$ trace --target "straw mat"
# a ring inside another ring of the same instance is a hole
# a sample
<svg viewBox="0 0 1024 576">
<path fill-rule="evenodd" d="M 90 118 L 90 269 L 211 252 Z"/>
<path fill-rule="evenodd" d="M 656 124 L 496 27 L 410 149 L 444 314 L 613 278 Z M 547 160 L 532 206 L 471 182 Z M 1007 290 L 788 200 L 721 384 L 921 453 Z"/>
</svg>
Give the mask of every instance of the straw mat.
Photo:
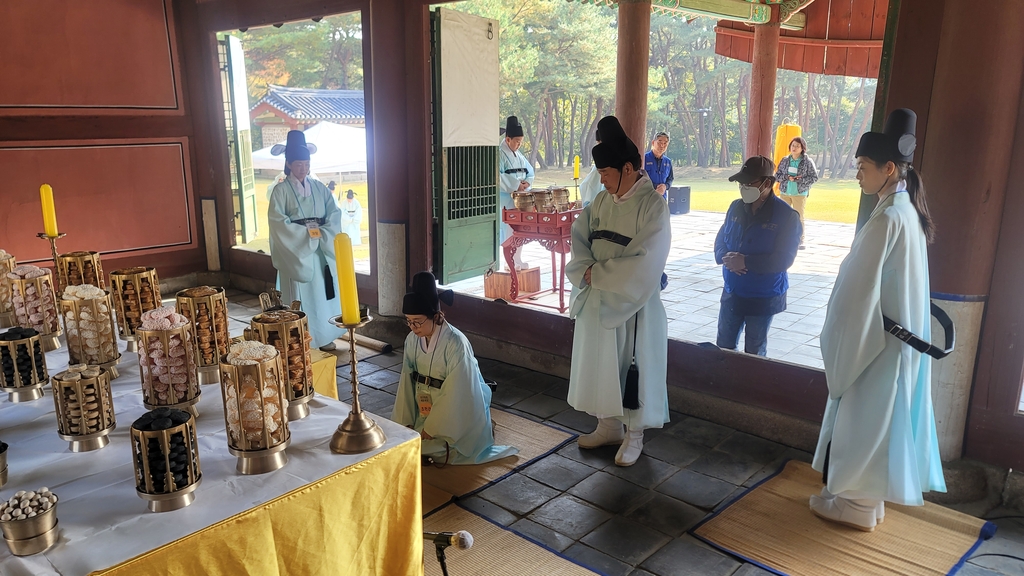
<svg viewBox="0 0 1024 576">
<path fill-rule="evenodd" d="M 426 494 L 426 484 L 455 496 L 463 496 L 480 489 L 538 458 L 546 455 L 573 439 L 575 435 L 547 425 L 539 423 L 496 409 L 491 409 L 491 417 L 495 424 L 495 444 L 513 446 L 519 449 L 518 455 L 479 465 L 447 466 L 440 468 L 429 466 L 423 468 L 422 473 L 425 494 L 424 503 L 424 513 L 428 512 Z"/>
<path fill-rule="evenodd" d="M 472 575 L 505 576 L 541 575 L 550 576 L 593 576 L 595 573 L 511 531 L 453 504 L 424 519 L 424 530 L 437 532 L 466 530 L 472 534 L 474 542 L 469 550 L 458 550 L 450 547 L 446 551 L 447 566 L 451 576 L 468 576 Z M 435 546 L 428 542 L 424 542 L 424 560 L 426 576 L 441 576 L 442 572 L 435 551 Z"/>
<path fill-rule="evenodd" d="M 718 513 L 694 528 L 691 533 L 709 544 L 778 573 L 792 576 L 843 575 L 943 575 L 955 573 L 983 539 L 991 538 L 995 528 L 991 523 L 930 503 L 916 508 L 887 504 L 884 523 L 868 533 L 822 520 L 811 513 L 808 503 L 809 496 L 821 492 L 821 475 L 804 462 L 789 461 L 781 472 L 748 491 Z"/>
</svg>

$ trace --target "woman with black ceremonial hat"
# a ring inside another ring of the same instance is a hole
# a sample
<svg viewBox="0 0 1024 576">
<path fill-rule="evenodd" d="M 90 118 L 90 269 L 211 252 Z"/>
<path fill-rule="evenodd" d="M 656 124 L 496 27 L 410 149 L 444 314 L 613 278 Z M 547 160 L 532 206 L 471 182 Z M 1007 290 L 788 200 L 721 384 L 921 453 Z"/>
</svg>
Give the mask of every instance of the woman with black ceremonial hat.
<svg viewBox="0 0 1024 576">
<path fill-rule="evenodd" d="M 641 169 L 641 158 L 638 148 L 625 134 L 616 117 L 604 117 L 598 125 L 602 143 L 593 148 L 593 157 L 606 193 L 599 193 L 572 225 L 572 259 L 565 270 L 573 286 L 570 315 L 575 321 L 568 404 L 599 418 L 595 432 L 578 437 L 579 448 L 594 448 L 605 445 L 621 445 L 614 460 L 618 466 L 633 465 L 642 453 L 644 428 L 661 428 L 669 419 L 666 379 L 667 357 L 667 316 L 660 298 L 662 276 L 671 244 L 670 214 L 666 203 Z"/>
<path fill-rule="evenodd" d="M 870 132 L 862 136 L 856 154 L 858 177 L 863 193 L 878 196 L 877 205 L 856 237 L 835 282 L 820 340 L 829 394 L 813 467 L 824 474 L 826 485 L 820 495 L 810 496 L 810 508 L 819 517 L 870 532 L 884 519 L 886 501 L 904 505 L 923 505 L 922 492 L 945 491 L 931 398 L 931 359 L 885 330 L 883 315 L 928 342 L 931 322 L 927 246 L 934 233 L 921 178 L 912 166 L 917 115 L 903 108 L 890 113 L 882 133 Z"/>
<path fill-rule="evenodd" d="M 341 337 L 341 329 L 329 323 L 329 319 L 337 315 L 340 308 L 339 297 L 334 280 L 337 276 L 334 247 L 334 237 L 341 232 L 341 211 L 335 198 L 321 181 L 309 177 L 310 165 L 310 154 L 316 150 L 315 145 L 306 143 L 304 133 L 297 130 L 288 132 L 286 145 L 275 145 L 270 152 L 275 155 L 285 154 L 285 180 L 275 186 L 271 194 L 268 214 L 272 263 L 278 272 L 277 284 L 284 302 L 299 300 L 308 318 L 313 345 L 325 350 L 335 349 L 334 339 Z"/>
<path fill-rule="evenodd" d="M 419 272 L 413 278 L 413 290 L 405 295 L 403 306 L 406 322 L 412 331 L 405 341 L 403 367 L 391 420 L 419 431 L 422 438 L 422 454 L 439 464 L 479 464 L 514 455 L 519 450 L 506 446 L 495 446 L 490 415 L 491 390 L 485 383 L 469 341 L 461 332 L 448 323 L 440 309 L 441 301 L 450 306 L 454 297 L 451 291 L 438 291 L 434 276 L 429 272 Z"/>
</svg>

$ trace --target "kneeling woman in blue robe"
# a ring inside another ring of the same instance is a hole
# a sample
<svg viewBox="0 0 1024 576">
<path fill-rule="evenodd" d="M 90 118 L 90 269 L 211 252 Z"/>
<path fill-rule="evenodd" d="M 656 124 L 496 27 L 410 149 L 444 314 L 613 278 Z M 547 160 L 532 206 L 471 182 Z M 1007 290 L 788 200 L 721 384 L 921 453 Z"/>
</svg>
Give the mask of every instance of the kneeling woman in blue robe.
<svg viewBox="0 0 1024 576">
<path fill-rule="evenodd" d="M 468 339 L 446 321 L 440 309 L 441 297 L 450 306 L 452 295 L 451 290 L 439 293 L 434 276 L 429 272 L 420 272 L 413 278 L 413 291 L 405 295 L 402 310 L 412 331 L 405 341 L 403 366 L 392 421 L 412 428 L 422 435 L 422 455 L 429 456 L 435 463 L 460 465 L 479 464 L 518 454 L 515 447 L 494 445 L 490 412 L 491 390 L 485 383 Z"/>
</svg>

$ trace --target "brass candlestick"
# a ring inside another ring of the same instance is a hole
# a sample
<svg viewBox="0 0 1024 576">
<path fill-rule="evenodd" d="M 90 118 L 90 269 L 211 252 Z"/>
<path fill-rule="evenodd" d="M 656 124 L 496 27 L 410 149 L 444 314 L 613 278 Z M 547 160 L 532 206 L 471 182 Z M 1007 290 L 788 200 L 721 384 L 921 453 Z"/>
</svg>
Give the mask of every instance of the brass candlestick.
<svg viewBox="0 0 1024 576">
<path fill-rule="evenodd" d="M 357 454 L 367 452 L 380 447 L 386 442 L 386 436 L 378 424 L 366 413 L 362 411 L 359 400 L 357 364 L 355 341 L 355 330 L 369 323 L 372 319 L 367 312 L 361 311 L 361 319 L 359 323 L 353 324 L 345 324 L 342 320 L 342 316 L 336 316 L 329 321 L 333 324 L 349 331 L 351 380 L 352 386 L 352 408 L 349 415 L 338 427 L 334 434 L 330 443 L 331 452 L 343 454 Z"/>
<path fill-rule="evenodd" d="M 37 233 L 37 238 L 45 239 L 49 241 L 51 249 L 51 253 L 57 283 L 56 291 L 58 294 L 63 293 L 64 288 L 67 286 L 67 279 L 60 277 L 60 270 L 58 254 L 56 247 L 56 240 L 65 237 L 67 233 L 59 233 L 54 237 L 48 236 L 45 232 Z"/>
</svg>

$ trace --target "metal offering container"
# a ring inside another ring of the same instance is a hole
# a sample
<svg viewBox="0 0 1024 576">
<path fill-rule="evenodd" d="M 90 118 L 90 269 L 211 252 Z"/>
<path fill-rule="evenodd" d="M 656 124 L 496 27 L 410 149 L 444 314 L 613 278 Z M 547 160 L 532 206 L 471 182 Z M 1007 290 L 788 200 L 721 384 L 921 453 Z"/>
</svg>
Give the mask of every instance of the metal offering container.
<svg viewBox="0 0 1024 576">
<path fill-rule="evenodd" d="M 193 327 L 190 322 L 180 327 L 163 330 L 147 330 L 139 328 L 136 333 L 140 347 L 139 360 L 144 405 L 148 409 L 166 407 L 187 411 L 194 416 L 198 416 L 197 404 L 201 393 L 197 372 L 196 360 L 198 355 Z"/>
<path fill-rule="evenodd" d="M 16 260 L 14 256 L 0 249 L 0 328 L 9 328 L 17 325 L 16 317 L 12 297 L 12 290 L 11 281 L 6 275 L 12 271 L 16 265 Z"/>
<path fill-rule="evenodd" d="M 110 272 L 111 291 L 120 338 L 128 343 L 127 352 L 138 352 L 136 333 L 142 322 L 141 317 L 143 313 L 161 306 L 161 297 L 156 269 L 151 267 L 135 267 Z"/>
<path fill-rule="evenodd" d="M 235 469 L 242 474 L 260 474 L 279 469 L 287 463 L 286 449 L 290 442 L 287 413 L 288 400 L 284 388 L 288 385 L 282 376 L 283 368 L 280 354 L 274 349 L 274 356 L 264 361 L 249 360 L 250 365 L 237 365 L 229 363 L 226 357 L 220 364 L 220 375 L 228 437 L 228 448 L 230 453 L 239 458 Z M 253 342 L 244 342 L 233 346 L 233 351 L 239 347 Z"/>
<path fill-rule="evenodd" d="M 33 278 L 16 279 L 8 277 L 12 287 L 12 295 L 18 326 L 35 329 L 39 334 L 43 352 L 49 352 L 60 348 L 61 344 L 59 338 L 62 332 L 57 316 L 56 298 L 52 275 L 48 270 L 44 275 Z"/>
<path fill-rule="evenodd" d="M 310 344 L 312 339 L 308 327 L 308 320 L 304 312 L 294 310 L 266 311 L 253 317 L 251 323 L 251 339 L 275 347 L 281 355 L 287 375 L 288 421 L 294 421 L 307 417 L 310 412 L 308 403 L 314 396 L 314 384 Z"/>
<path fill-rule="evenodd" d="M 0 530 L 12 554 L 16 556 L 26 556 L 36 554 L 45 550 L 54 544 L 58 538 L 58 523 L 56 515 L 57 497 L 46 488 L 42 488 L 38 491 L 27 492 L 19 491 L 10 500 L 0 503 Z M 28 510 L 27 514 L 16 515 L 11 512 L 16 510 L 22 511 Z M 20 507 L 24 501 L 29 503 L 23 508 L 12 506 L 16 502 Z"/>
<path fill-rule="evenodd" d="M 194 492 L 202 481 L 194 416 L 184 411 L 164 407 L 146 413 L 132 424 L 130 430 L 137 494 L 148 502 L 148 509 L 154 512 L 173 511 L 187 506 L 195 500 Z"/>
<path fill-rule="evenodd" d="M 3 379 L 0 389 L 8 393 L 10 402 L 19 402 L 35 400 L 43 396 L 42 388 L 49 379 L 45 359 L 39 336 L 33 328 L 13 328 L 0 335 L 0 367 L 2 367 Z"/>
<path fill-rule="evenodd" d="M 569 204 L 569 189 L 562 187 L 554 187 L 550 189 L 553 201 L 556 205 L 563 204 Z"/>
<path fill-rule="evenodd" d="M 57 259 L 58 283 L 62 290 L 68 286 L 73 286 L 89 284 L 105 289 L 106 287 L 99 253 L 94 251 L 77 251 L 59 255 Z"/>
<path fill-rule="evenodd" d="M 108 435 L 116 426 L 110 383 L 110 374 L 105 370 L 96 366 L 79 365 L 71 365 L 68 370 L 54 376 L 52 382 L 59 437 L 69 442 L 69 447 L 72 452 L 84 452 L 102 448 L 109 443 Z"/>
<path fill-rule="evenodd" d="M 513 202 L 516 209 L 522 211 L 527 212 L 535 210 L 535 202 L 533 194 L 529 193 L 513 193 L 512 196 Z"/>
<path fill-rule="evenodd" d="M 8 482 L 8 473 L 7 452 L 8 446 L 6 443 L 0 442 L 0 489 Z"/>
<path fill-rule="evenodd" d="M 119 373 L 116 367 L 121 357 L 115 338 L 115 327 L 111 311 L 111 295 L 105 291 L 102 297 L 83 299 L 68 298 L 66 290 L 65 295 L 60 301 L 61 316 L 64 324 L 70 364 L 85 364 L 99 367 L 108 371 L 112 379 L 119 378 Z"/>
<path fill-rule="evenodd" d="M 552 192 L 549 190 L 535 190 L 533 193 L 536 210 L 538 212 L 552 212 L 554 209 L 554 201 Z"/>
<path fill-rule="evenodd" d="M 228 333 L 227 300 L 224 289 L 220 287 L 201 286 L 180 291 L 176 295 L 176 304 L 177 312 L 187 317 L 194 324 L 198 350 L 197 362 L 200 385 L 218 383 L 220 372 L 218 367 L 220 358 L 227 354 L 230 341 Z"/>
</svg>

